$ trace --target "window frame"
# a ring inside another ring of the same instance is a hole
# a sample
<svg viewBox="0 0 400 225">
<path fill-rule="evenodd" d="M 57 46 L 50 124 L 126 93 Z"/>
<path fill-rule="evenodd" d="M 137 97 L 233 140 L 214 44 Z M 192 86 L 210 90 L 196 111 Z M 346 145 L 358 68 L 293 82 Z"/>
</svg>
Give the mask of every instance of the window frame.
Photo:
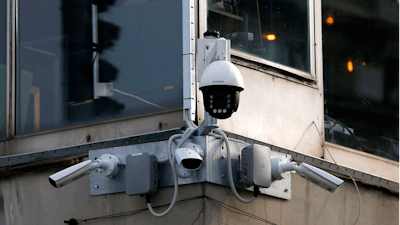
<svg viewBox="0 0 400 225">
<path fill-rule="evenodd" d="M 182 74 L 183 83 L 182 90 L 189 92 L 190 96 L 186 95 L 182 97 L 182 106 L 168 109 L 141 114 L 131 115 L 91 122 L 46 130 L 23 134 L 16 134 L 16 121 L 17 117 L 16 112 L 16 103 L 17 105 L 16 90 L 17 87 L 16 82 L 17 71 L 19 64 L 19 60 L 18 56 L 20 47 L 19 40 L 19 0 L 6 0 L 7 8 L 6 45 L 6 93 L 6 137 L 0 137 L 0 143 L 7 140 L 11 141 L 15 139 L 33 138 L 33 140 L 39 139 L 54 132 L 61 132 L 73 130 L 79 131 L 82 129 L 105 124 L 113 124 L 121 121 L 125 121 L 142 118 L 147 116 L 151 117 L 164 114 L 166 115 L 180 111 L 182 112 L 182 118 L 185 118 L 184 114 L 187 110 L 191 111 L 193 121 L 195 116 L 195 97 L 191 96 L 195 93 L 195 86 L 192 81 L 196 78 L 193 69 L 193 65 L 195 61 L 195 38 L 196 32 L 195 25 L 197 10 L 197 5 L 194 0 L 187 1 L 182 0 L 182 15 L 188 16 L 182 19 L 183 27 L 185 30 L 182 34 L 183 51 L 187 50 L 188 44 L 193 52 L 187 53 L 191 60 L 186 60 L 183 56 L 181 61 L 184 72 L 190 71 Z M 193 20 L 185 22 L 185 18 L 190 18 Z M 188 38 L 190 35 L 191 39 L 187 42 L 184 38 Z"/>
<path fill-rule="evenodd" d="M 317 55 L 318 52 L 316 48 L 317 46 L 316 39 L 318 35 L 315 30 L 317 21 L 316 13 L 314 9 L 319 4 L 315 4 L 320 0 L 308 0 L 308 9 L 309 31 L 309 48 L 310 56 L 309 54 L 310 64 L 310 72 L 305 72 L 282 64 L 272 61 L 264 59 L 258 56 L 243 52 L 239 51 L 240 50 L 231 49 L 231 55 L 268 66 L 276 68 L 310 81 L 316 81 L 318 76 L 316 66 L 316 62 L 318 57 L 322 57 L 322 55 Z M 207 13 L 208 9 L 207 0 L 199 0 L 199 34 L 200 38 L 204 38 L 203 34 L 207 29 Z"/>
<path fill-rule="evenodd" d="M 15 65 L 15 48 L 16 50 L 15 41 L 16 35 L 14 31 L 16 30 L 16 21 L 15 17 L 18 12 L 14 9 L 16 9 L 17 0 L 6 0 L 7 7 L 6 16 L 6 49 L 6 113 L 5 117 L 6 123 L 6 133 L 5 137 L 0 137 L 0 141 L 3 140 L 9 139 L 15 136 L 14 133 L 14 112 L 15 114 L 14 105 L 14 98 L 15 70 L 16 66 Z"/>
</svg>

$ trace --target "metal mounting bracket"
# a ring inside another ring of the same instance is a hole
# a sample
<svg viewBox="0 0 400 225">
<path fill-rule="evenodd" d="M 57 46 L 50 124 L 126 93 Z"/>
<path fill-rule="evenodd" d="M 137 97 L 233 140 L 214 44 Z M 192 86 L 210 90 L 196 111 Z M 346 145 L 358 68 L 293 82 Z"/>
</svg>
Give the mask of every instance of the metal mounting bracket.
<svg viewBox="0 0 400 225">
<path fill-rule="evenodd" d="M 204 163 L 200 169 L 194 172 L 193 176 L 185 179 L 178 179 L 179 185 L 203 182 L 208 182 L 226 186 L 229 186 L 227 166 L 226 149 L 225 143 L 221 139 L 211 136 L 196 136 L 186 141 L 198 145 L 205 150 Z M 104 154 L 111 154 L 116 155 L 119 159 L 121 164 L 124 164 L 127 155 L 131 154 L 147 152 L 156 156 L 159 161 L 167 158 L 167 141 L 154 142 L 120 147 L 110 148 L 93 151 L 89 151 L 89 159 L 94 160 Z M 125 167 L 122 166 L 119 172 L 112 179 L 102 176 L 99 172 L 93 171 L 90 175 L 90 195 L 98 195 L 125 192 Z M 260 188 L 260 193 L 284 199 L 291 199 L 291 176 L 286 179 L 273 182 L 270 188 Z M 245 144 L 234 141 L 229 141 L 232 158 L 232 172 L 235 185 L 237 188 L 246 189 L 252 191 L 252 188 L 249 188 L 239 182 L 240 166 L 239 161 L 241 149 L 245 148 Z M 173 173 L 169 162 L 159 164 L 158 176 L 159 180 L 159 187 L 173 186 L 174 182 L 173 177 Z M 271 157 L 289 157 L 291 156 L 278 152 L 271 152 Z M 191 171 L 178 167 L 179 172 L 183 174 L 189 173 Z M 175 149 L 178 142 L 173 142 L 173 149 Z"/>
</svg>

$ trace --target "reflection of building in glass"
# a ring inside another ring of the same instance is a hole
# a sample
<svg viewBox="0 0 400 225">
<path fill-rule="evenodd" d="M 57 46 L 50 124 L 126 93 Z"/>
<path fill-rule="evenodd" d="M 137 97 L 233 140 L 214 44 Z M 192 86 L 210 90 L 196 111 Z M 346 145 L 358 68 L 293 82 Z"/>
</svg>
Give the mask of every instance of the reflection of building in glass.
<svg viewBox="0 0 400 225">
<path fill-rule="evenodd" d="M 228 1 L 208 0 L 208 29 L 217 30 L 221 33 L 221 36 L 231 39 L 233 49 L 259 57 L 270 61 L 275 62 L 306 72 L 310 72 L 310 61 L 307 60 L 310 56 L 309 50 L 310 42 L 308 34 L 310 30 L 309 25 L 307 1 L 284 1 L 286 2 L 272 0 L 266 1 Z"/>
<path fill-rule="evenodd" d="M 98 1 L 94 3 L 87 1 L 52 1 L 44 7 L 42 1 L 36 1 L 22 1 L 20 5 L 21 16 L 19 26 L 20 30 L 19 67 L 18 80 L 17 133 L 21 134 L 116 118 L 182 107 L 180 99 L 182 95 L 182 64 L 179 60 L 182 56 L 179 43 L 171 41 L 181 38 L 181 29 L 170 21 L 181 20 L 177 14 L 169 19 L 169 12 L 164 9 L 176 7 L 166 2 L 162 5 L 151 3 L 145 5 L 125 4 L 125 1 Z M 101 83 L 112 84 L 104 87 L 111 93 L 101 98 L 94 96 L 95 79 Z M 29 89 L 32 85 L 40 90 L 40 111 L 35 103 L 34 97 L 30 97 Z M 145 27 L 152 27 L 160 32 L 170 34 L 160 40 L 158 36 L 151 32 L 145 34 L 140 31 Z M 155 9 L 160 18 L 150 16 Z M 93 10 L 93 4 L 98 10 Z M 150 54 L 146 57 L 145 52 Z"/>
<path fill-rule="evenodd" d="M 398 32 L 399 20 L 399 10 L 398 3 L 391 1 L 368 1 L 361 4 L 351 1 L 337 1 L 323 0 L 323 12 L 327 18 L 335 16 L 335 23 L 324 23 L 323 28 L 324 82 L 326 120 L 354 130 L 350 135 L 343 135 L 343 132 L 336 131 L 326 127 L 326 137 L 329 141 L 375 154 L 392 159 L 398 160 L 399 154 L 399 71 L 399 36 Z"/>
</svg>

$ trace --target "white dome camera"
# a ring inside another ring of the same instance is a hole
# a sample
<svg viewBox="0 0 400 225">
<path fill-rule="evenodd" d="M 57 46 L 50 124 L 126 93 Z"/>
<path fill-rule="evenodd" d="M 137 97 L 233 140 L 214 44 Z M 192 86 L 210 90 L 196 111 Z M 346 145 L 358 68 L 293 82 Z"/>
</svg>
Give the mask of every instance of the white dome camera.
<svg viewBox="0 0 400 225">
<path fill-rule="evenodd" d="M 178 164 L 183 166 L 186 169 L 193 170 L 197 170 L 202 166 L 203 162 L 204 152 L 199 145 L 191 143 L 187 143 L 185 146 L 180 148 L 176 149 L 175 153 L 175 157 Z"/>
<path fill-rule="evenodd" d="M 235 113 L 239 106 L 240 92 L 244 90 L 244 85 L 242 75 L 237 67 L 233 63 L 229 62 L 230 54 L 230 41 L 223 38 L 219 39 L 205 39 L 199 42 L 200 48 L 205 45 L 206 47 L 205 57 L 205 62 L 212 62 L 206 66 L 200 78 L 200 83 L 199 87 L 203 94 L 204 109 L 213 117 L 220 119 L 225 119 L 230 117 L 234 111 Z"/>
</svg>

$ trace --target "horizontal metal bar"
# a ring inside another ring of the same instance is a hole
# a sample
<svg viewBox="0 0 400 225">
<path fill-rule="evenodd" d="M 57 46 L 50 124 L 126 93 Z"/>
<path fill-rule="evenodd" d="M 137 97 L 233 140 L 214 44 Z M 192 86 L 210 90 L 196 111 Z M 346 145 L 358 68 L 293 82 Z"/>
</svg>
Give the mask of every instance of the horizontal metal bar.
<svg viewBox="0 0 400 225">
<path fill-rule="evenodd" d="M 39 162 L 43 162 L 45 164 L 52 162 L 48 160 L 58 160 L 64 158 L 69 158 L 76 155 L 82 156 L 82 154 L 86 154 L 91 150 L 96 150 L 106 148 L 123 146 L 143 143 L 159 141 L 166 140 L 171 136 L 175 134 L 181 134 L 182 132 L 181 128 L 175 128 L 171 129 L 160 131 L 125 137 L 102 141 L 85 144 L 54 149 L 37 152 L 28 153 L 6 156 L 0 157 L 0 172 L 4 171 L 13 167 L 19 166 L 25 164 L 31 164 L 37 166 Z"/>
<path fill-rule="evenodd" d="M 399 184 L 398 182 L 360 171 L 341 165 L 340 166 L 336 164 L 320 158 L 315 157 L 277 146 L 250 138 L 230 132 L 224 131 L 228 137 L 244 141 L 251 144 L 257 144 L 266 146 L 271 148 L 272 152 L 273 151 L 279 152 L 291 155 L 295 161 L 304 162 L 327 171 L 342 175 L 348 178 L 348 175 L 342 170 L 339 168 L 341 167 L 347 171 L 354 179 L 370 185 L 382 187 L 396 193 L 399 193 Z"/>
</svg>

